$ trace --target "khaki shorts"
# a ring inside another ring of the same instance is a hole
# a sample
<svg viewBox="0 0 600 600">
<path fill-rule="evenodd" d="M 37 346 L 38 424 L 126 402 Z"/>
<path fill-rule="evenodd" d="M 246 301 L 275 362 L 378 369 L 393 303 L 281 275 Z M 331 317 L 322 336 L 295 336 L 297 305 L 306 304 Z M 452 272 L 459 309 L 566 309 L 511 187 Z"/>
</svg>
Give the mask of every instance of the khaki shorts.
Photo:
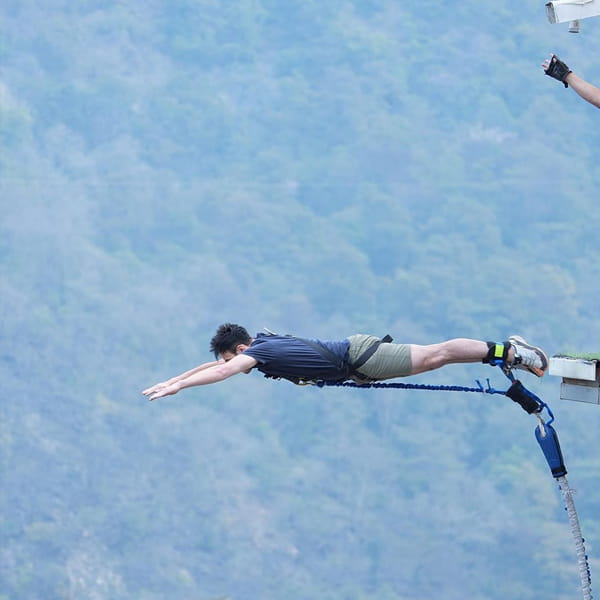
<svg viewBox="0 0 600 600">
<path fill-rule="evenodd" d="M 399 377 L 405 377 L 411 375 L 412 367 L 410 344 L 382 343 L 368 360 L 359 368 L 359 372 L 370 380 L 381 380 Z M 350 336 L 349 359 L 351 364 L 357 360 L 373 343 L 377 342 L 380 338 L 370 335 L 359 334 Z M 352 378 L 359 383 L 366 381 L 359 378 Z"/>
</svg>

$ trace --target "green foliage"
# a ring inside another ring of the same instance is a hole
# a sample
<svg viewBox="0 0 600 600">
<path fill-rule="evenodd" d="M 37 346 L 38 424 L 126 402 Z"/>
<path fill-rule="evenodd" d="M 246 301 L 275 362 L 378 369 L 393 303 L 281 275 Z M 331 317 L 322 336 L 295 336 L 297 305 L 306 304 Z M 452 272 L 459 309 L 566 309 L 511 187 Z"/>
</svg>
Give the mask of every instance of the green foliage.
<svg viewBox="0 0 600 600">
<path fill-rule="evenodd" d="M 442 596 L 446 599 L 567 598 L 576 594 L 575 555 L 558 495 L 524 413 L 506 398 L 468 397 L 458 394 L 300 388 L 246 376 L 149 404 L 138 392 L 147 386 L 208 359 L 208 340 L 219 323 L 233 319 L 250 327 L 334 339 L 358 332 L 390 333 L 399 341 L 426 343 L 457 336 L 500 340 L 519 332 L 550 351 L 597 346 L 598 218 L 597 113 L 538 68 L 547 51 L 555 51 L 594 82 L 600 79 L 593 61 L 596 21 L 586 20 L 576 45 L 561 26 L 549 27 L 540 7 L 463 3 L 360 1 L 193 0 L 129 2 L 7 0 L 1 9 L 3 82 L 0 88 L 0 375 L 4 391 L 0 412 L 0 598 L 270 599 L 402 600 Z M 597 446 L 598 412 L 592 407 L 557 405 L 557 381 L 532 383 L 554 409 L 587 540 L 600 536 Z M 475 378 L 501 376 L 480 364 L 431 372 L 424 381 L 471 385 Z"/>
</svg>

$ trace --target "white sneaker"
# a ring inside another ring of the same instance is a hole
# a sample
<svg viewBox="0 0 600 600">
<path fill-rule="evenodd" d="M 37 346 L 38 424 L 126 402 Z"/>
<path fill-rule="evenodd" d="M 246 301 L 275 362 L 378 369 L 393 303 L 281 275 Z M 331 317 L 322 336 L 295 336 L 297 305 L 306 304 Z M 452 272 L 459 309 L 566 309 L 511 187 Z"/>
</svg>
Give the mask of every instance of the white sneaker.
<svg viewBox="0 0 600 600">
<path fill-rule="evenodd" d="M 542 349 L 528 344 L 521 336 L 510 336 L 508 340 L 514 348 L 514 358 L 510 367 L 518 369 L 527 370 L 539 377 L 542 377 L 548 368 L 548 360 L 547 356 Z"/>
</svg>

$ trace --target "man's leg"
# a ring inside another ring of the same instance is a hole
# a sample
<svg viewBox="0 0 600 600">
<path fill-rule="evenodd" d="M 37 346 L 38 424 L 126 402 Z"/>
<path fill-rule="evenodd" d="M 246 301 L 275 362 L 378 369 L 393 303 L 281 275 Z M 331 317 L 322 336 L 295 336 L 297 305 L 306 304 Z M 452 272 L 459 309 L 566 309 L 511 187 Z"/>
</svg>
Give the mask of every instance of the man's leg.
<svg viewBox="0 0 600 600">
<path fill-rule="evenodd" d="M 548 366 L 548 360 L 546 354 L 539 348 L 530 345 L 518 336 L 511 336 L 507 342 L 499 344 L 464 338 L 458 338 L 432 345 L 410 345 L 412 366 L 411 374 L 417 374 L 440 368 L 448 364 L 481 362 L 489 363 L 496 359 L 503 359 L 509 366 L 526 370 L 540 377 L 544 374 Z"/>
<path fill-rule="evenodd" d="M 417 374 L 437 369 L 449 364 L 460 363 L 482 362 L 487 357 L 489 349 L 487 342 L 464 338 L 458 338 L 435 344 L 427 345 L 417 345 L 411 344 L 411 353 L 412 369 L 411 374 Z M 509 350 L 508 360 L 514 359 L 514 351 L 511 347 Z"/>
</svg>

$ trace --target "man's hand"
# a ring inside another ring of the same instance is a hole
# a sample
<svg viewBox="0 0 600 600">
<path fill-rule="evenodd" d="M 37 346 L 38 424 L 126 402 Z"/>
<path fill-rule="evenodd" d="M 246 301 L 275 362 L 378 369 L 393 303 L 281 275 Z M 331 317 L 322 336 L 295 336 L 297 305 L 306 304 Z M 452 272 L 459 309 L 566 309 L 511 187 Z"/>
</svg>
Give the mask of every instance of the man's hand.
<svg viewBox="0 0 600 600">
<path fill-rule="evenodd" d="M 567 76 L 572 72 L 566 64 L 555 55 L 551 54 L 549 59 L 546 59 L 542 65 L 546 75 L 554 78 L 563 83 L 564 87 L 569 87 L 566 80 Z"/>
<path fill-rule="evenodd" d="M 171 385 L 170 379 L 169 381 L 166 381 L 158 383 L 146 389 L 142 392 L 144 395 L 149 396 L 170 385 Z"/>
<path fill-rule="evenodd" d="M 157 384 L 151 388 L 149 388 L 143 392 L 145 395 L 149 396 L 149 400 L 152 401 L 165 396 L 173 395 L 180 391 L 181 387 L 180 381 L 179 383 L 178 381 L 171 384 L 167 382 Z"/>
</svg>

